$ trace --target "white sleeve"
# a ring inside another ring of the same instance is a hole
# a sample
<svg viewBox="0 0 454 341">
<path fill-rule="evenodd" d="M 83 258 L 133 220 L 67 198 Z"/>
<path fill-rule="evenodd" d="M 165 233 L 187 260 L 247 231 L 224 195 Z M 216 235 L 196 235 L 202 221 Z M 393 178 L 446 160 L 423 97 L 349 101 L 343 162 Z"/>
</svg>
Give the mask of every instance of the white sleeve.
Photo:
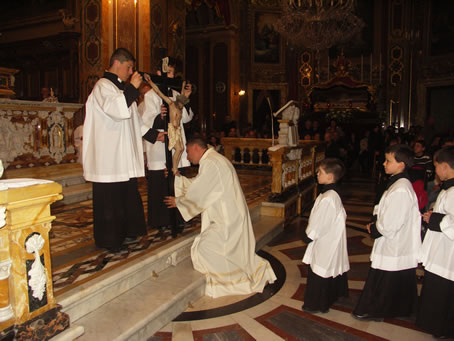
<svg viewBox="0 0 454 341">
<path fill-rule="evenodd" d="M 107 80 L 101 79 L 95 86 L 92 93 L 94 103 L 101 108 L 102 112 L 103 112 L 112 119 L 117 121 L 122 120 L 128 119 L 131 117 L 131 113 L 127 105 L 126 99 L 124 95 L 123 91 L 119 90 L 114 84 Z"/>
<path fill-rule="evenodd" d="M 378 231 L 386 238 L 393 239 L 398 231 L 405 225 L 411 211 L 409 194 L 404 191 L 393 191 L 386 196 L 382 213 L 378 215 L 376 225 Z"/>
<path fill-rule="evenodd" d="M 449 190 L 446 194 L 446 199 L 445 215 L 441 221 L 440 224 L 440 228 L 443 234 L 444 233 L 450 240 L 454 240 L 454 204 L 448 204 L 450 203 L 454 203 L 454 190 Z"/>
<path fill-rule="evenodd" d="M 336 208 L 332 199 L 328 197 L 325 197 L 320 200 L 318 204 L 310 214 L 309 223 L 306 232 L 307 236 L 312 240 L 316 240 L 329 232 L 333 227 L 335 219 L 336 213 Z"/>
</svg>

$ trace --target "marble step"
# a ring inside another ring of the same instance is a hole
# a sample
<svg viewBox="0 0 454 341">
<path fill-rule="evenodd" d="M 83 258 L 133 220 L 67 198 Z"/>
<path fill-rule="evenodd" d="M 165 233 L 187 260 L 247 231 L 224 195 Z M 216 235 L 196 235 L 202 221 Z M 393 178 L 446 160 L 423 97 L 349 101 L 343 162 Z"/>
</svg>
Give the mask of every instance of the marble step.
<svg viewBox="0 0 454 341">
<path fill-rule="evenodd" d="M 31 178 L 52 180 L 61 184 L 64 198 L 62 200 L 58 201 L 53 204 L 55 206 L 65 205 L 92 199 L 92 187 L 90 183 L 87 183 L 83 177 L 83 169 L 81 165 L 76 163 L 66 164 L 48 166 L 44 167 L 26 168 L 9 170 L 6 172 L 5 177 L 10 179 L 15 178 Z"/>
<path fill-rule="evenodd" d="M 104 304 L 112 300 L 138 285 L 146 280 L 160 276 L 160 273 L 169 268 L 176 266 L 190 256 L 190 248 L 197 233 L 197 231 L 179 238 L 172 241 L 164 247 L 158 249 L 134 259 L 129 262 L 57 296 L 57 303 L 62 306 L 62 311 L 69 315 L 71 321 L 76 321 L 100 307 Z"/>
<path fill-rule="evenodd" d="M 189 235 L 179 238 L 164 248 L 130 262 L 124 266 L 58 296 L 57 301 L 63 308 L 61 310 L 69 314 L 72 328 L 79 330 L 83 327 L 85 333 L 79 340 L 107 339 L 112 340 L 143 340 L 152 335 L 172 320 L 187 308 L 189 302 L 193 302 L 203 295 L 205 282 L 203 276 L 193 270 L 190 258 L 190 248 L 198 231 Z M 257 215 L 255 211 L 261 208 L 251 208 L 254 231 L 256 237 L 257 251 L 283 230 L 283 219 Z M 65 333 L 72 334 L 75 330 L 67 330 L 54 340 L 73 340 L 65 337 Z"/>
<path fill-rule="evenodd" d="M 5 177 L 10 179 L 15 178 L 29 178 L 46 179 L 55 181 L 60 183 L 63 187 L 78 184 L 85 182 L 82 175 L 83 173 L 83 169 L 81 165 L 77 163 L 73 163 L 69 164 L 64 164 L 47 166 L 27 168 L 15 169 L 8 169 L 5 173 Z"/>
<path fill-rule="evenodd" d="M 66 205 L 74 203 L 92 199 L 92 183 L 82 183 L 62 188 L 63 199 L 52 204 L 56 206 L 62 205 Z"/>
<path fill-rule="evenodd" d="M 76 325 L 83 326 L 85 332 L 77 341 L 106 340 L 135 340 L 139 341 L 146 340 L 153 335 L 182 312 L 186 310 L 189 305 L 204 295 L 205 285 L 205 277 L 193 269 L 191 260 L 188 258 L 175 267 L 171 267 L 161 273 L 158 278 L 149 278 L 135 287 L 105 304 L 96 310 L 76 321 Z"/>
</svg>

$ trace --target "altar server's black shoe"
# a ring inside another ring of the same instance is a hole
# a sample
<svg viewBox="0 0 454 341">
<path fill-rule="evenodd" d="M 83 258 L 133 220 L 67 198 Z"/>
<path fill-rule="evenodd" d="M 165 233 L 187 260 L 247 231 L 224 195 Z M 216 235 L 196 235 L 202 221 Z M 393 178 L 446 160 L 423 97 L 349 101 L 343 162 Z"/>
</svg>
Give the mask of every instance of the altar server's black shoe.
<svg viewBox="0 0 454 341">
<path fill-rule="evenodd" d="M 383 322 L 384 319 L 379 317 L 375 317 L 368 314 L 367 313 L 362 315 L 354 313 L 352 313 L 352 316 L 356 319 L 362 321 L 368 321 Z"/>
</svg>

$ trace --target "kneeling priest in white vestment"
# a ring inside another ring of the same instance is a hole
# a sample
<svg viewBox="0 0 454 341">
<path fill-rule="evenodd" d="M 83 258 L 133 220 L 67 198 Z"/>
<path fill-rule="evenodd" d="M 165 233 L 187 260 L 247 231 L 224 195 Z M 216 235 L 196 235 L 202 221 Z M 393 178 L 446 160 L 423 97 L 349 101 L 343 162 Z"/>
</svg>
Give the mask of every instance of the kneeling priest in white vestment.
<svg viewBox="0 0 454 341">
<path fill-rule="evenodd" d="M 255 238 L 247 204 L 239 182 L 237 174 L 232 164 L 223 156 L 207 146 L 204 140 L 200 138 L 193 138 L 187 144 L 187 158 L 191 163 L 200 165 L 198 175 L 193 178 L 187 178 L 183 176 L 175 176 L 175 197 L 166 197 L 165 202 L 170 207 L 177 207 L 186 222 L 201 213 L 201 233 L 195 239 L 191 249 L 191 257 L 195 269 L 206 275 L 207 280 L 205 295 L 212 297 L 247 294 L 255 292 L 262 292 L 266 284 L 275 282 L 276 277 L 268 261 L 255 254 Z"/>
</svg>

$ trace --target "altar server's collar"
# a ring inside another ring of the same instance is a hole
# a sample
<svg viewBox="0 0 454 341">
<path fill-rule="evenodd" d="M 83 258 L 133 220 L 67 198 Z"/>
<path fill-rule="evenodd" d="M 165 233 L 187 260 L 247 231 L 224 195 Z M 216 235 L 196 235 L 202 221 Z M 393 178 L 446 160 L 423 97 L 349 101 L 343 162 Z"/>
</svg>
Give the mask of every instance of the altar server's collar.
<svg viewBox="0 0 454 341">
<path fill-rule="evenodd" d="M 451 187 L 454 186 L 454 178 L 447 180 L 443 182 L 440 188 L 443 190 L 447 190 Z"/>
<path fill-rule="evenodd" d="M 400 179 L 404 178 L 409 179 L 408 173 L 405 171 L 396 175 L 391 176 L 388 181 L 386 185 L 385 191 L 386 190 L 388 190 L 394 183 Z"/>
<path fill-rule="evenodd" d="M 111 81 L 121 90 L 124 90 L 125 84 L 117 75 L 108 71 L 105 71 L 103 78 L 109 79 Z"/>
<path fill-rule="evenodd" d="M 320 194 L 324 193 L 329 190 L 333 190 L 336 191 L 339 195 L 340 197 L 339 189 L 339 185 L 337 183 L 334 183 L 330 184 L 326 184 L 321 186 Z"/>
</svg>

